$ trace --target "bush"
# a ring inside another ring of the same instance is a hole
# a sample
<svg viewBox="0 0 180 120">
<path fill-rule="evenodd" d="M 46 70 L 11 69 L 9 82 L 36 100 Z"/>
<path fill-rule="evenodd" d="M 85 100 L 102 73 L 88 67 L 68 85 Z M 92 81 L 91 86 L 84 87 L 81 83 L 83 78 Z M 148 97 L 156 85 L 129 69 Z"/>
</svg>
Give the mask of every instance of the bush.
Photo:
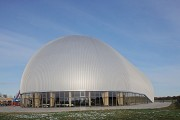
<svg viewBox="0 0 180 120">
<path fill-rule="evenodd" d="M 178 96 L 177 99 L 177 103 L 179 103 L 180 105 L 180 96 Z"/>
<path fill-rule="evenodd" d="M 175 105 L 176 109 L 180 109 L 180 96 L 177 96 L 177 102 L 176 100 Z"/>
</svg>

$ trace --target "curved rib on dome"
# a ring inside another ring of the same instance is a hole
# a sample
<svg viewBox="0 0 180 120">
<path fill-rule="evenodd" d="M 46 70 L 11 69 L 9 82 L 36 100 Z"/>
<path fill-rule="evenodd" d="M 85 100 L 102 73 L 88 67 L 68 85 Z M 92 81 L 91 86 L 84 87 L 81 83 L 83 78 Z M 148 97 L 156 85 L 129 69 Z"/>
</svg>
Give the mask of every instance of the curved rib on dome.
<svg viewBox="0 0 180 120">
<path fill-rule="evenodd" d="M 37 92 L 58 91 L 117 91 L 132 92 L 144 94 L 153 102 L 154 100 L 153 88 L 149 80 L 139 71 L 131 64 L 121 55 L 111 47 L 100 41 L 89 37 L 80 36 L 76 35 L 72 35 L 58 39 L 49 43 L 40 49 L 30 60 L 26 67 L 22 77 L 20 88 L 21 93 Z"/>
</svg>

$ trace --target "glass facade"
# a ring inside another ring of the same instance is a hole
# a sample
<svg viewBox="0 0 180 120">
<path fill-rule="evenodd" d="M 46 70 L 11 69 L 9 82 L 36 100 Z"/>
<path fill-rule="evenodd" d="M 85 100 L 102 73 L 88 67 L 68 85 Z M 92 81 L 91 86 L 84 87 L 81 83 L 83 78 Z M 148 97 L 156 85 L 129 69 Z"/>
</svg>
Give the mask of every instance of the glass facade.
<svg viewBox="0 0 180 120">
<path fill-rule="evenodd" d="M 143 94 L 141 94 L 129 92 L 125 92 L 109 91 L 63 91 L 60 92 L 51 92 L 27 93 L 21 94 L 21 106 L 24 107 L 37 107 L 37 108 L 41 107 L 45 108 L 46 107 L 78 107 L 85 106 L 83 107 L 94 106 L 120 106 L 127 105 L 140 104 L 152 102 Z"/>
</svg>

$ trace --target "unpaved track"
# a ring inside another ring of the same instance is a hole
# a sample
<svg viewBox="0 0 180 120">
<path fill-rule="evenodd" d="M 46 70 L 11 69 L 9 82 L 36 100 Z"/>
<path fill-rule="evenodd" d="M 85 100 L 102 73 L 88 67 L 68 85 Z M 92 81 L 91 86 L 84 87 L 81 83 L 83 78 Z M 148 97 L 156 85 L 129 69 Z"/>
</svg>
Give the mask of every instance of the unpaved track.
<svg viewBox="0 0 180 120">
<path fill-rule="evenodd" d="M 156 103 L 142 104 L 136 105 L 126 106 L 122 106 L 106 107 L 75 107 L 67 108 L 69 107 L 61 108 L 63 107 L 59 108 L 22 108 L 18 106 L 14 107 L 12 106 L 4 107 L 0 107 L 0 112 L 56 112 L 71 111 L 75 111 L 90 110 L 100 110 L 115 109 L 149 109 L 160 108 L 169 106 L 172 103 L 170 102 L 163 102 L 165 103 L 159 102 L 154 102 Z"/>
</svg>

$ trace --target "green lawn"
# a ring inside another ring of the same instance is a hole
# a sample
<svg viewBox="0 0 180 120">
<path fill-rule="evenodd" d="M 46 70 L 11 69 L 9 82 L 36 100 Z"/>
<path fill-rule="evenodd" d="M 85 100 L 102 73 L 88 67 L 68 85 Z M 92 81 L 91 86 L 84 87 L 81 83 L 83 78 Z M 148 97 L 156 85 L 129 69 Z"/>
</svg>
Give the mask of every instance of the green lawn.
<svg viewBox="0 0 180 120">
<path fill-rule="evenodd" d="M 66 112 L 52 113 L 0 113 L 0 120 L 60 120 L 84 120 L 103 120 L 101 119 L 110 120 L 180 120 L 180 104 L 174 103 L 169 106 L 169 107 L 158 109 L 146 109 L 128 110 L 111 110 L 85 111 Z"/>
<path fill-rule="evenodd" d="M 139 110 L 109 110 L 91 111 L 87 111 L 69 112 L 51 113 L 0 113 L 0 120 L 60 120 L 58 119 L 67 120 L 78 120 L 76 119 L 85 120 L 95 120 L 100 119 L 115 120 L 113 119 L 122 120 L 145 120 L 180 120 L 180 109 L 143 109 Z"/>
</svg>

